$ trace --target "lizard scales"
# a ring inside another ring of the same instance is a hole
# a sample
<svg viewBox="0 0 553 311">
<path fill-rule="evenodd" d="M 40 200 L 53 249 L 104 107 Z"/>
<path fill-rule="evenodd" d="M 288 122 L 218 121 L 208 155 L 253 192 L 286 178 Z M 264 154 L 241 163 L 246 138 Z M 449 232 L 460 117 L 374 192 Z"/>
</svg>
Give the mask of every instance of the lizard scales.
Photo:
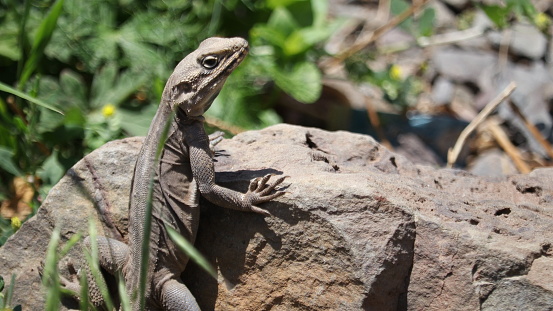
<svg viewBox="0 0 553 311">
<path fill-rule="evenodd" d="M 216 185 L 210 141 L 204 130 L 202 114 L 208 109 L 220 91 L 226 79 L 245 57 L 248 51 L 248 42 L 241 38 L 208 38 L 201 43 L 198 49 L 188 55 L 178 64 L 166 83 L 160 104 L 138 156 L 133 177 L 129 209 L 129 245 L 101 236 L 97 240 L 101 266 L 111 274 L 121 272 L 125 281 L 127 293 L 131 299 L 131 310 L 200 310 L 192 294 L 180 280 L 180 276 L 187 264 L 188 257 L 180 251 L 168 236 L 165 227 L 167 223 L 192 243 L 195 238 L 199 221 L 199 195 L 220 206 L 243 211 L 250 211 L 266 215 L 271 215 L 256 205 L 273 199 L 285 193 L 274 189 L 285 179 L 281 177 L 269 184 L 270 175 L 254 179 L 245 194 Z M 152 219 L 146 288 L 143 307 L 137 295 L 140 281 L 141 249 L 144 233 L 144 222 L 150 182 L 153 177 Z M 89 290 L 93 304 L 100 306 L 104 303 L 94 282 Z M 162 150 L 160 159 L 156 162 L 156 153 L 167 123 L 170 122 L 168 134 Z M 78 285 L 62 279 L 63 285 L 78 292 Z M 91 243 L 85 240 L 85 245 Z"/>
</svg>

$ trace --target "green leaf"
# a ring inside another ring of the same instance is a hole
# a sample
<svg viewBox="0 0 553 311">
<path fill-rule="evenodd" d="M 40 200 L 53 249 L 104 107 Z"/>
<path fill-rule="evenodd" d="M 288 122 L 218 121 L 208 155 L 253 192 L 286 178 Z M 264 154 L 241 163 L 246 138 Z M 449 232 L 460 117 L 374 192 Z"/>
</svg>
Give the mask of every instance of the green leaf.
<svg viewBox="0 0 553 311">
<path fill-rule="evenodd" d="M 418 21 L 418 32 L 417 36 L 427 36 L 427 37 L 432 35 L 434 30 L 435 14 L 435 10 L 432 8 L 426 8 L 418 18 L 417 23 Z"/>
<path fill-rule="evenodd" d="M 267 0 L 266 3 L 267 7 L 271 9 L 275 9 L 279 7 L 285 7 L 295 3 L 298 2 L 307 1 L 305 0 Z"/>
<path fill-rule="evenodd" d="M 316 27 L 323 27 L 327 23 L 328 9 L 329 4 L 327 0 L 311 0 L 311 4 L 314 18 L 313 19 L 313 26 Z"/>
<path fill-rule="evenodd" d="M 82 111 L 86 110 L 87 101 L 86 94 L 86 87 L 84 82 L 81 76 L 70 70 L 64 70 L 60 75 L 59 83 L 61 87 L 60 91 L 66 101 L 69 101 L 71 106 L 78 106 Z"/>
<path fill-rule="evenodd" d="M 145 84 L 150 75 L 148 74 L 128 70 L 124 72 L 117 77 L 117 67 L 114 65 L 109 65 L 104 68 L 100 74 L 95 77 L 92 87 L 92 92 L 91 109 L 97 109 L 108 104 L 118 106 L 141 87 Z"/>
<path fill-rule="evenodd" d="M 63 115 L 64 114 L 63 112 L 44 102 L 27 94 L 17 90 L 1 82 L 0 83 L 0 91 L 3 91 L 12 94 L 21 98 L 27 100 L 40 106 Z"/>
<path fill-rule="evenodd" d="M 286 8 L 282 7 L 277 7 L 272 13 L 267 23 L 268 26 L 286 35 L 291 34 L 294 30 L 299 28 L 299 24 L 295 20 L 290 12 Z"/>
<path fill-rule="evenodd" d="M 133 136 L 145 136 L 147 133 L 151 122 L 157 110 L 157 105 L 147 105 L 139 110 L 132 110 L 123 108 L 119 109 L 119 113 L 122 115 L 121 122 L 121 127 L 128 135 Z"/>
<path fill-rule="evenodd" d="M 18 28 L 12 15 L 11 14 L 2 21 L 2 27 L 0 27 L 0 55 L 9 59 L 15 61 L 19 60 L 21 56 L 20 51 L 18 47 Z"/>
<path fill-rule="evenodd" d="M 45 160 L 38 172 L 39 177 L 43 180 L 45 185 L 53 186 L 56 183 L 61 179 L 65 172 L 65 169 L 58 159 L 58 151 L 54 150 L 50 156 Z"/>
<path fill-rule="evenodd" d="M 482 10 L 488 17 L 497 27 L 501 29 L 506 27 L 508 24 L 509 11 L 509 7 L 504 7 L 497 5 L 479 5 Z"/>
<path fill-rule="evenodd" d="M 174 229 L 167 225 L 165 227 L 169 236 L 178 247 L 190 257 L 190 259 L 197 263 L 200 267 L 210 274 L 214 279 L 217 279 L 217 272 L 205 257 L 187 240 Z"/>
<path fill-rule="evenodd" d="M 270 67 L 270 73 L 275 82 L 282 90 L 302 103 L 313 103 L 319 98 L 322 90 L 322 74 L 315 64 L 308 62 L 301 62 L 295 64 L 292 70 L 283 70 L 276 66 Z"/>
<path fill-rule="evenodd" d="M 3 147 L 0 147 L 0 168 L 15 176 L 20 176 L 24 175 L 22 173 L 14 162 L 13 159 L 14 153 L 10 150 Z"/>
<path fill-rule="evenodd" d="M 283 32 L 276 28 L 264 25 L 259 25 L 254 27 L 250 31 L 250 35 L 252 44 L 261 45 L 266 42 L 273 46 L 280 47 L 284 46 L 287 38 L 287 34 L 283 33 Z M 265 41 L 257 43 L 258 40 Z"/>
<path fill-rule="evenodd" d="M 39 27 L 35 36 L 29 57 L 25 63 L 19 82 L 19 88 L 21 88 L 28 80 L 35 71 L 44 53 L 44 51 L 49 42 L 56 27 L 57 21 L 62 11 L 64 0 L 57 0 L 53 5 Z"/>
<path fill-rule="evenodd" d="M 285 41 L 283 48 L 284 55 L 289 56 L 293 56 L 301 53 L 307 50 L 310 46 L 304 39 L 304 37 L 300 31 L 294 31 Z"/>
<path fill-rule="evenodd" d="M 3 291 L 5 284 L 5 282 L 2 276 L 0 274 L 0 292 Z"/>
</svg>

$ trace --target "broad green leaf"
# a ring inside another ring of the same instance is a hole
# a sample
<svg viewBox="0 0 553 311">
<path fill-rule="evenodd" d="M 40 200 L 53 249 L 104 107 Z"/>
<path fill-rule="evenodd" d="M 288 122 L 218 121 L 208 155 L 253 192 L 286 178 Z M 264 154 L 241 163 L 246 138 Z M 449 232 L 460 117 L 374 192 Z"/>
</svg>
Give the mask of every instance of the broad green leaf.
<svg viewBox="0 0 553 311">
<path fill-rule="evenodd" d="M 139 110 L 133 110 L 122 108 L 117 111 L 122 115 L 121 122 L 121 127 L 128 135 L 133 136 L 145 136 L 147 133 L 151 122 L 157 110 L 157 105 L 146 105 L 143 109 Z"/>
<path fill-rule="evenodd" d="M 276 30 L 286 35 L 292 33 L 295 29 L 300 28 L 298 24 L 294 19 L 292 15 L 286 8 L 282 7 L 277 7 L 272 13 L 267 23 L 267 26 L 271 27 Z"/>
<path fill-rule="evenodd" d="M 310 46 L 304 39 L 304 37 L 300 31 L 294 31 L 286 40 L 284 45 L 283 48 L 284 55 L 288 56 L 288 57 L 296 55 L 301 53 L 307 50 Z"/>
<path fill-rule="evenodd" d="M 306 0 L 266 0 L 266 3 L 267 7 L 271 9 L 275 9 L 279 7 L 284 7 L 288 6 L 297 2 L 308 1 Z"/>
<path fill-rule="evenodd" d="M 407 1 L 403 0 L 391 0 L 390 9 L 392 14 L 394 15 L 398 15 L 406 10 L 411 6 Z M 404 30 L 409 32 L 413 30 L 413 20 L 411 17 L 406 19 L 399 25 Z"/>
<path fill-rule="evenodd" d="M 20 89 L 28 80 L 35 71 L 44 53 L 44 51 L 49 42 L 56 27 L 57 21 L 62 11 L 64 0 L 57 0 L 55 2 L 39 27 L 35 36 L 29 57 L 25 63 L 19 82 Z"/>
<path fill-rule="evenodd" d="M 273 46 L 281 47 L 286 44 L 287 35 L 282 32 L 278 29 L 264 25 L 258 25 L 250 30 L 250 35 L 252 43 L 256 43 L 260 46 L 266 42 Z M 257 43 L 258 39 L 264 42 Z"/>
<path fill-rule="evenodd" d="M 311 0 L 311 5 L 313 13 L 313 26 L 316 27 L 324 27 L 325 24 L 329 22 L 327 20 L 329 1 L 327 0 Z"/>
<path fill-rule="evenodd" d="M 18 46 L 17 29 L 17 25 L 9 20 L 4 20 L 0 29 L 0 55 L 13 61 L 19 60 L 21 56 Z"/>
<path fill-rule="evenodd" d="M 118 70 L 118 66 L 113 63 L 109 63 L 104 66 L 96 73 L 92 82 L 91 89 L 91 97 L 93 98 L 91 106 L 95 108 L 99 108 L 105 104 L 107 104 L 103 98 L 106 94 L 110 92 L 116 82 L 116 78 Z"/>
<path fill-rule="evenodd" d="M 205 257 L 187 240 L 174 229 L 167 225 L 165 227 L 169 236 L 178 247 L 189 256 L 191 260 L 192 260 L 196 263 L 203 269 L 207 272 L 215 279 L 217 279 L 217 272 Z"/>
<path fill-rule="evenodd" d="M 418 32 L 417 36 L 427 36 L 427 37 L 432 35 L 434 30 L 435 14 L 435 10 L 432 8 L 426 8 L 418 18 L 417 20 L 418 24 Z"/>
<path fill-rule="evenodd" d="M 68 102 L 67 104 L 71 106 L 78 106 L 82 111 L 86 110 L 87 101 L 86 96 L 86 87 L 84 82 L 80 76 L 74 72 L 70 70 L 65 70 L 60 74 L 59 85 L 61 86 L 61 90 L 63 96 L 65 100 L 62 102 Z"/>
<path fill-rule="evenodd" d="M 63 112 L 44 102 L 27 94 L 17 90 L 1 82 L 0 83 L 0 91 L 3 91 L 12 94 L 21 98 L 29 101 L 40 106 L 63 115 Z"/>
<path fill-rule="evenodd" d="M 488 17 L 497 27 L 501 29 L 506 27 L 508 23 L 509 12 L 509 8 L 508 7 L 504 7 L 497 5 L 479 5 L 482 10 Z"/>
<path fill-rule="evenodd" d="M 305 103 L 314 103 L 319 97 L 322 90 L 322 74 L 315 64 L 307 62 L 296 63 L 292 70 L 283 70 L 275 66 L 270 69 L 271 75 L 277 85 L 285 92 L 299 101 Z"/>
<path fill-rule="evenodd" d="M 60 180 L 65 173 L 65 169 L 59 161 L 58 158 L 58 151 L 54 150 L 51 155 L 47 158 L 40 168 L 37 173 L 39 177 L 43 180 L 45 185 L 52 186 Z"/>
<path fill-rule="evenodd" d="M 0 168 L 15 176 L 20 176 L 24 175 L 22 173 L 14 162 L 13 159 L 14 153 L 10 150 L 0 146 Z"/>
</svg>

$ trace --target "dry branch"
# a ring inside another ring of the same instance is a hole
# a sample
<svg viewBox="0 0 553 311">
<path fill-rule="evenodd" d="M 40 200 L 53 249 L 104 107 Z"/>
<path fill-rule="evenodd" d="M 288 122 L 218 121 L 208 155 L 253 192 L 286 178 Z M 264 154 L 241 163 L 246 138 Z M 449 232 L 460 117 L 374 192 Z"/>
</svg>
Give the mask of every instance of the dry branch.
<svg viewBox="0 0 553 311">
<path fill-rule="evenodd" d="M 447 163 L 447 167 L 451 168 L 456 161 L 461 150 L 466 140 L 473 131 L 494 111 L 496 107 L 512 93 L 516 87 L 516 83 L 511 82 L 498 96 L 488 103 L 476 117 L 469 124 L 461 133 L 453 148 L 448 149 Z"/>
</svg>

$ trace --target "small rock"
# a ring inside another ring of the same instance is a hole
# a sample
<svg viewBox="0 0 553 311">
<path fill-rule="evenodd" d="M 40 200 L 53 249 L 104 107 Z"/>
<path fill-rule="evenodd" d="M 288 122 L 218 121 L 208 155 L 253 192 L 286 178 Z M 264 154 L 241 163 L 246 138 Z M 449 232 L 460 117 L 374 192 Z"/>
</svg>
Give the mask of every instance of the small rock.
<svg viewBox="0 0 553 311">
<path fill-rule="evenodd" d="M 479 51 L 463 50 L 451 48 L 443 48 L 435 51 L 435 52 L 432 56 L 431 61 L 436 68 L 438 73 L 456 82 L 471 82 L 478 86 L 478 78 L 485 68 L 494 67 L 497 62 L 497 57 L 495 53 Z"/>
<path fill-rule="evenodd" d="M 518 55 L 532 59 L 541 59 L 545 54 L 547 46 L 547 40 L 544 34 L 532 25 L 520 23 L 516 23 L 512 28 L 512 38 L 510 47 L 511 47 L 512 52 Z"/>
<path fill-rule="evenodd" d="M 518 173 L 516 168 L 508 156 L 504 153 L 498 150 L 494 149 L 479 154 L 477 158 L 471 161 L 469 171 L 474 174 L 480 176 L 500 177 L 501 176 L 510 175 Z"/>
<path fill-rule="evenodd" d="M 455 86 L 451 81 L 440 76 L 435 82 L 432 88 L 431 98 L 433 103 L 438 106 L 450 104 L 453 98 Z"/>
</svg>

